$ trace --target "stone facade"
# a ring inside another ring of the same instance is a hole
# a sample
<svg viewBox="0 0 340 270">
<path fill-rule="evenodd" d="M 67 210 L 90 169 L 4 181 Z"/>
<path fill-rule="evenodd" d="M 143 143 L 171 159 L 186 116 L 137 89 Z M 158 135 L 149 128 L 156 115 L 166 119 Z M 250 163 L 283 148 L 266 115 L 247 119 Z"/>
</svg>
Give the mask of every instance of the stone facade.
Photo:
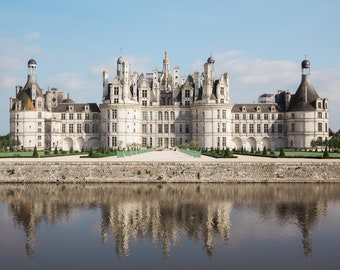
<svg viewBox="0 0 340 270">
<path fill-rule="evenodd" d="M 294 95 L 282 90 L 275 94 L 263 94 L 256 103 L 231 105 L 229 97 L 229 73 L 224 73 L 217 79 L 215 75 L 215 61 L 213 57 L 209 57 L 204 65 L 202 73 L 196 72 L 188 76 L 180 76 L 180 67 L 175 67 L 171 73 L 168 53 L 165 52 L 162 71 L 155 69 L 149 74 L 130 73 L 128 61 L 121 57 L 117 58 L 117 72 L 110 82 L 108 72 L 103 71 L 103 91 L 102 102 L 99 106 L 94 103 L 76 103 L 57 89 L 48 89 L 45 94 L 37 83 L 36 72 L 37 62 L 31 58 L 28 63 L 28 80 L 24 87 L 16 86 L 16 97 L 10 99 L 10 132 L 11 138 L 19 140 L 23 149 L 33 149 L 35 145 L 39 149 L 52 149 L 77 150 L 102 147 L 107 148 L 124 148 L 136 146 L 149 146 L 155 148 L 172 148 L 193 141 L 203 148 L 226 148 L 254 150 L 288 148 L 304 149 L 309 148 L 311 140 L 328 138 L 328 100 L 320 98 L 310 82 L 310 64 L 308 60 L 302 61 L 302 82 Z"/>
</svg>

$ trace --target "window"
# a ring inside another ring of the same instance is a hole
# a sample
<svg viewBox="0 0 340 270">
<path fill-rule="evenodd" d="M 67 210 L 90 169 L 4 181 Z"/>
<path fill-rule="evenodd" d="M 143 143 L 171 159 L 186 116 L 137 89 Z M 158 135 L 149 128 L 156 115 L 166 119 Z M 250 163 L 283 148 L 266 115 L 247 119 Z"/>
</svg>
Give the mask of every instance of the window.
<svg viewBox="0 0 340 270">
<path fill-rule="evenodd" d="M 42 138 L 39 134 L 38 139 L 38 140 L 42 140 L 40 139 Z"/>
<path fill-rule="evenodd" d="M 249 124 L 249 133 L 254 133 L 254 124 Z"/>
<path fill-rule="evenodd" d="M 273 123 L 271 126 L 271 133 L 275 133 L 275 125 Z"/>
<path fill-rule="evenodd" d="M 318 123 L 318 132 L 322 132 L 322 123 Z"/>
<path fill-rule="evenodd" d="M 239 114 L 235 114 L 235 120 L 239 120 Z"/>
<path fill-rule="evenodd" d="M 272 120 L 275 120 L 275 114 L 271 114 L 272 116 Z"/>
<path fill-rule="evenodd" d="M 150 133 L 153 133 L 153 127 L 151 123 L 150 126 Z"/>
<path fill-rule="evenodd" d="M 185 98 L 189 98 L 190 96 L 190 90 L 185 90 Z"/>
<path fill-rule="evenodd" d="M 222 123 L 222 132 L 224 132 L 225 134 L 226 130 L 226 123 Z"/>
<path fill-rule="evenodd" d="M 179 128 L 179 132 L 182 133 L 183 132 L 182 127 L 182 125 L 180 125 Z"/>
<path fill-rule="evenodd" d="M 112 145 L 113 147 L 117 147 L 117 137 L 112 137 Z"/>
<path fill-rule="evenodd" d="M 142 137 L 142 146 L 146 146 L 147 144 L 147 138 L 146 137 Z"/>
<path fill-rule="evenodd" d="M 42 122 L 38 122 L 38 126 L 41 127 L 42 126 Z M 17 122 L 17 124 L 18 124 L 18 123 Z"/>
<path fill-rule="evenodd" d="M 282 114 L 278 114 L 278 120 L 282 120 L 283 119 L 283 115 Z"/>
<path fill-rule="evenodd" d="M 295 132 L 295 123 L 291 123 L 291 132 Z"/>
<path fill-rule="evenodd" d="M 115 133 L 117 132 L 117 123 L 112 123 L 112 132 Z"/>
<path fill-rule="evenodd" d="M 81 133 L 81 124 L 77 124 L 77 133 Z"/>
<path fill-rule="evenodd" d="M 149 113 L 149 120 L 153 120 L 153 112 L 151 110 Z"/>
<path fill-rule="evenodd" d="M 217 113 L 217 119 L 221 118 L 220 117 L 220 110 L 218 108 Z"/>
<path fill-rule="evenodd" d="M 235 124 L 235 133 L 239 133 L 240 132 L 239 128 L 239 124 Z"/>
<path fill-rule="evenodd" d="M 185 106 L 189 106 L 190 105 L 190 101 L 185 101 Z"/>
<path fill-rule="evenodd" d="M 117 119 L 117 109 L 113 109 L 112 112 L 112 117 L 113 119 Z"/>
<path fill-rule="evenodd" d="M 175 133 L 175 126 L 176 125 L 172 124 L 170 126 L 170 131 L 171 133 Z"/>
<path fill-rule="evenodd" d="M 224 87 L 220 87 L 220 95 L 223 96 L 224 96 Z"/>
<path fill-rule="evenodd" d="M 162 124 L 158 124 L 158 133 L 162 133 L 163 131 Z"/>
<path fill-rule="evenodd" d="M 119 88 L 118 87 L 114 87 L 114 95 L 119 95 Z"/>
<path fill-rule="evenodd" d="M 89 124 L 85 124 L 85 133 L 89 133 L 90 132 L 89 129 Z"/>
<path fill-rule="evenodd" d="M 98 128 L 97 124 L 93 124 L 93 133 L 97 133 L 98 132 Z"/>
<path fill-rule="evenodd" d="M 62 133 L 66 133 L 66 125 L 64 124 L 62 124 Z"/>
<path fill-rule="evenodd" d="M 152 138 L 151 136 L 149 139 L 149 144 L 152 148 L 153 143 Z"/>
<path fill-rule="evenodd" d="M 162 147 L 163 145 L 163 139 L 162 138 L 158 138 L 158 147 Z"/>
<path fill-rule="evenodd" d="M 175 138 L 170 138 L 170 146 L 173 147 L 175 146 Z"/>
<path fill-rule="evenodd" d="M 175 114 L 172 110 L 170 113 L 170 120 L 175 120 Z"/>
<path fill-rule="evenodd" d="M 226 119 L 226 110 L 222 110 L 222 119 Z"/>
<path fill-rule="evenodd" d="M 73 129 L 73 124 L 69 124 L 69 133 L 73 133 L 74 132 Z"/>
<path fill-rule="evenodd" d="M 143 89 L 145 90 L 142 90 L 142 98 L 147 98 L 147 90 Z"/>
<path fill-rule="evenodd" d="M 146 111 L 142 111 L 142 120 L 147 120 L 147 112 Z"/>
<path fill-rule="evenodd" d="M 257 120 L 261 120 L 261 115 L 259 114 L 257 114 Z"/>
<path fill-rule="evenodd" d="M 38 112 L 38 118 L 41 119 L 42 117 L 42 113 L 40 112 Z"/>
<path fill-rule="evenodd" d="M 164 112 L 164 120 L 169 120 L 169 114 L 166 110 L 166 112 Z"/>
<path fill-rule="evenodd" d="M 325 124 L 325 132 L 329 131 L 328 130 L 328 127 L 326 122 Z"/>
<path fill-rule="evenodd" d="M 114 98 L 113 101 L 114 104 L 118 104 L 119 103 L 119 99 L 118 98 Z"/>
<path fill-rule="evenodd" d="M 277 129 L 278 129 L 278 133 L 282 133 L 283 132 L 283 128 L 282 124 L 278 124 Z"/>
<path fill-rule="evenodd" d="M 245 133 L 246 133 L 246 124 L 243 124 L 242 127 L 242 132 Z"/>
<path fill-rule="evenodd" d="M 93 120 L 97 120 L 98 119 L 98 115 L 99 114 L 95 113 L 93 115 Z"/>
<path fill-rule="evenodd" d="M 268 133 L 269 129 L 269 128 L 268 124 L 264 124 L 264 133 Z"/>
<path fill-rule="evenodd" d="M 159 111 L 158 114 L 158 120 L 163 120 L 163 115 L 161 111 Z"/>
<path fill-rule="evenodd" d="M 220 123 L 217 123 L 217 131 L 219 134 L 220 130 Z"/>
<path fill-rule="evenodd" d="M 77 120 L 81 120 L 81 113 L 77 113 Z"/>
<path fill-rule="evenodd" d="M 142 133 L 147 133 L 147 125 L 146 124 L 142 124 Z"/>
<path fill-rule="evenodd" d="M 322 102 L 318 102 L 318 109 L 321 109 L 322 108 L 321 103 Z"/>
<path fill-rule="evenodd" d="M 89 113 L 86 113 L 85 116 L 85 120 L 89 120 L 90 118 L 90 117 Z"/>
<path fill-rule="evenodd" d="M 142 106 L 147 106 L 147 101 L 146 100 L 142 100 Z"/>
<path fill-rule="evenodd" d="M 170 125 L 166 124 L 164 126 L 164 133 L 169 133 L 169 126 Z"/>
<path fill-rule="evenodd" d="M 261 133 L 261 124 L 257 124 L 257 133 Z"/>
<path fill-rule="evenodd" d="M 226 147 L 226 137 L 222 137 L 222 147 Z"/>
<path fill-rule="evenodd" d="M 254 120 L 254 115 L 253 114 L 249 114 L 249 120 Z"/>
<path fill-rule="evenodd" d="M 243 120 L 246 120 L 246 114 L 243 114 L 242 117 Z"/>
<path fill-rule="evenodd" d="M 37 107 L 40 109 L 42 106 L 42 102 L 40 101 L 38 101 Z"/>
<path fill-rule="evenodd" d="M 220 137 L 217 137 L 217 147 L 220 147 Z"/>
<path fill-rule="evenodd" d="M 268 114 L 264 114 L 264 120 L 268 120 L 269 118 L 268 119 Z"/>
<path fill-rule="evenodd" d="M 73 114 L 71 112 L 69 115 L 69 120 L 73 120 Z"/>
<path fill-rule="evenodd" d="M 293 112 L 291 115 L 292 120 L 293 119 L 295 118 L 295 114 Z"/>
<path fill-rule="evenodd" d="M 318 118 L 321 119 L 322 117 L 322 112 L 318 112 Z"/>
</svg>

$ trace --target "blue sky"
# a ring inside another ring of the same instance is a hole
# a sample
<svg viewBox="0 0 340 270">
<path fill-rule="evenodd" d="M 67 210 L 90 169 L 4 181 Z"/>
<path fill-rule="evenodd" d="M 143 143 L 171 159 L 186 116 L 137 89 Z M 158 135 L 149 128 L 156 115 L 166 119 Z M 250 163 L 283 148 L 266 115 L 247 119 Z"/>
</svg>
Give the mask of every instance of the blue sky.
<svg viewBox="0 0 340 270">
<path fill-rule="evenodd" d="M 164 51 L 168 50 L 171 67 L 179 66 L 183 75 L 203 70 L 202 66 L 212 52 L 215 59 L 217 76 L 225 72 L 229 73 L 231 103 L 247 103 L 256 101 L 259 95 L 266 93 L 275 93 L 279 90 L 288 90 L 294 93 L 299 85 L 301 77 L 300 63 L 306 56 L 311 62 L 311 73 L 312 83 L 322 98 L 328 97 L 330 106 L 330 128 L 335 131 L 340 129 L 340 97 L 339 93 L 340 81 L 340 21 L 339 17 L 340 1 L 334 0 L 288 0 L 284 1 L 254 0 L 167 1 L 113 0 L 39 0 L 23 1 L 3 0 L 0 5 L 0 114 L 0 135 L 9 133 L 9 98 L 15 96 L 15 85 L 25 85 L 27 77 L 27 61 L 33 57 L 38 63 L 37 74 L 40 87 L 46 91 L 49 87 L 56 87 L 73 98 L 77 102 L 101 102 L 102 92 L 102 70 L 108 70 L 111 80 L 115 72 L 117 58 L 122 54 L 131 64 L 130 70 L 142 73 L 150 72 L 155 66 L 161 71 Z"/>
</svg>

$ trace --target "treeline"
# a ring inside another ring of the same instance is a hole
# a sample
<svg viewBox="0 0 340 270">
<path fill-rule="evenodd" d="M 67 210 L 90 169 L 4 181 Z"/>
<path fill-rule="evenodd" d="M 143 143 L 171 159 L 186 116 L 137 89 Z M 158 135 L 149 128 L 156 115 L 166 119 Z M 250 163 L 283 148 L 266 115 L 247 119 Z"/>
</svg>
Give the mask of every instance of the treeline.
<svg viewBox="0 0 340 270">
<path fill-rule="evenodd" d="M 7 151 L 13 151 L 17 149 L 21 144 L 22 143 L 18 140 L 10 139 L 10 135 L 8 133 L 7 135 L 1 136 L 0 137 L 0 151 L 4 152 Z"/>
<path fill-rule="evenodd" d="M 320 147 L 328 147 L 328 149 L 334 149 L 332 150 L 339 149 L 340 149 L 340 140 L 338 134 L 340 133 L 335 133 L 330 139 L 326 139 L 324 140 L 321 138 L 316 139 L 318 140 L 312 140 L 311 143 L 311 147 L 315 148 Z"/>
</svg>

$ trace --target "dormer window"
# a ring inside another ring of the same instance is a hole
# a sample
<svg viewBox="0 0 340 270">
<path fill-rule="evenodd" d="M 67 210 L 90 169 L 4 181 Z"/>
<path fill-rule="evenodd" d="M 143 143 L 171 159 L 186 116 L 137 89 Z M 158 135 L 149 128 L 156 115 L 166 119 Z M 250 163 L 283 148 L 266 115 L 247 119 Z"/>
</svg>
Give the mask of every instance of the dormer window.
<svg viewBox="0 0 340 270">
<path fill-rule="evenodd" d="M 257 106 L 256 110 L 257 112 L 261 112 L 261 107 L 259 106 Z"/>
<path fill-rule="evenodd" d="M 246 112 L 246 107 L 244 106 L 242 106 L 242 112 Z"/>
</svg>

